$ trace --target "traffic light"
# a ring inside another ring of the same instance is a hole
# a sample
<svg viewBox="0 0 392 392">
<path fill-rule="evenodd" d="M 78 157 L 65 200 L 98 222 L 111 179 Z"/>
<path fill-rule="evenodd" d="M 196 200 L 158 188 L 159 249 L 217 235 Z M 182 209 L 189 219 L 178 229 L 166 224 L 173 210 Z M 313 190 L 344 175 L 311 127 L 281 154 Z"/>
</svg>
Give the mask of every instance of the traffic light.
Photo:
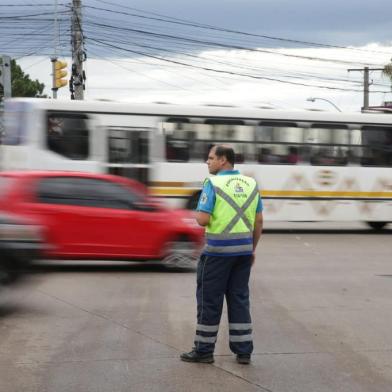
<svg viewBox="0 0 392 392">
<path fill-rule="evenodd" d="M 60 88 L 66 86 L 69 82 L 65 79 L 64 79 L 67 75 L 67 71 L 65 68 L 67 67 L 67 63 L 64 61 L 56 60 L 54 63 L 54 87 L 56 88 Z"/>
</svg>

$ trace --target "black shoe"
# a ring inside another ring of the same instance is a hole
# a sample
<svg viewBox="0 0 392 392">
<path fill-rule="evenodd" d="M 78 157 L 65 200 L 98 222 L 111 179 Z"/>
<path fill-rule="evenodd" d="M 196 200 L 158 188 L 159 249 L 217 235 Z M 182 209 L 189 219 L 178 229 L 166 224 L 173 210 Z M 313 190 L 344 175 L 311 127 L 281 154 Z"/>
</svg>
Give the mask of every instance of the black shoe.
<svg viewBox="0 0 392 392">
<path fill-rule="evenodd" d="M 239 364 L 246 364 L 246 365 L 250 364 L 251 360 L 251 355 L 249 354 L 237 354 L 236 359 Z"/>
<path fill-rule="evenodd" d="M 214 362 L 214 358 L 212 353 L 200 353 L 195 350 L 192 350 L 192 351 L 188 353 L 184 353 L 180 355 L 181 360 L 186 362 L 201 363 L 212 363 Z"/>
</svg>

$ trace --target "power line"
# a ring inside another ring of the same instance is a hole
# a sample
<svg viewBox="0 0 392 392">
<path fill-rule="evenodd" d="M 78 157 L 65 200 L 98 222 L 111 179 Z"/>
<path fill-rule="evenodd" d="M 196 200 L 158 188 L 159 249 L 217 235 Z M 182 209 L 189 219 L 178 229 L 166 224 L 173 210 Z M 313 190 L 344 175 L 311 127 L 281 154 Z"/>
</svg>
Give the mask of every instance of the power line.
<svg viewBox="0 0 392 392">
<path fill-rule="evenodd" d="M 181 53 L 177 51 L 166 49 L 166 52 L 171 53 L 178 54 L 195 59 L 199 61 L 206 61 L 231 67 L 239 68 L 252 71 L 260 71 L 260 69 L 255 67 L 246 66 L 242 66 L 238 64 L 229 63 L 218 60 L 213 59 L 203 58 L 199 56 L 193 55 L 186 53 Z M 335 82 L 356 83 L 346 79 L 338 78 L 329 78 L 325 76 L 317 75 L 306 73 L 295 73 L 286 76 L 295 79 L 299 79 L 310 78 L 312 79 L 316 78 L 320 80 L 331 81 Z M 144 45 L 130 42 L 126 42 L 119 40 L 113 42 L 120 43 L 135 46 L 146 49 L 155 49 L 159 51 L 161 49 L 150 45 Z M 112 42 L 101 38 L 101 41 L 107 43 Z M 277 71 L 271 69 L 268 71 L 270 72 Z M 266 71 L 265 67 L 263 70 Z"/>
<path fill-rule="evenodd" d="M 234 72 L 193 65 L 179 61 L 166 59 L 161 57 L 148 54 L 138 51 L 120 47 L 120 46 L 110 44 L 102 42 L 102 41 L 90 38 L 91 41 L 97 42 L 104 45 L 122 50 L 128 52 L 152 58 L 159 60 L 181 65 L 192 68 L 200 69 L 213 72 L 225 74 L 235 75 L 253 79 L 264 80 L 294 85 L 327 89 L 333 90 L 346 91 L 352 91 L 359 92 L 362 90 L 356 90 L 337 87 L 328 86 L 322 85 L 314 85 L 296 82 L 289 81 L 263 76 L 259 76 Z"/>
<path fill-rule="evenodd" d="M 22 15 L 4 16 L 0 16 L 0 20 L 3 19 L 17 19 L 35 17 L 40 16 L 53 15 L 53 12 L 45 12 L 41 13 L 33 14 Z M 70 12 L 67 10 L 63 11 L 58 12 L 61 14 L 66 14 Z M 29 18 L 28 20 L 30 20 Z"/>
<path fill-rule="evenodd" d="M 89 5 L 83 7 L 89 14 L 83 16 L 84 22 L 84 34 L 82 31 L 82 40 L 110 54 L 116 51 L 120 53 L 130 53 L 167 65 L 205 71 L 208 77 L 218 80 L 214 75 L 220 75 L 220 77 L 241 80 L 248 78 L 308 87 L 345 91 L 361 91 L 342 84 L 347 83 L 352 85 L 358 82 L 314 72 L 314 67 L 321 67 L 321 64 L 314 64 L 311 72 L 290 70 L 286 60 L 281 61 L 284 70 L 250 65 L 245 53 L 257 53 L 309 61 L 331 64 L 330 68 L 334 69 L 341 65 L 379 65 L 358 61 L 326 58 L 282 52 L 290 48 L 275 50 L 251 47 L 260 39 L 275 42 L 279 42 L 320 48 L 346 50 L 372 54 L 387 54 L 386 52 L 312 42 L 252 33 L 199 23 L 194 21 L 172 17 L 102 0 L 94 1 L 112 6 L 134 11 L 128 12 Z M 0 44 L 4 38 L 4 43 L 14 53 L 24 57 L 33 56 L 47 49 L 48 45 L 43 46 L 44 33 L 48 28 L 47 23 L 54 21 L 46 16 L 54 14 L 43 9 L 34 13 L 27 9 L 34 6 L 49 7 L 54 5 L 47 3 L 29 4 L 18 5 L 24 7 L 26 12 L 20 10 L 0 16 Z M 210 49 L 244 52 L 240 61 L 226 61 L 218 55 L 209 57 L 195 55 L 195 50 Z M 68 3 L 58 3 L 66 8 L 59 12 L 59 25 L 64 32 L 64 22 L 69 23 L 70 8 Z M 115 25 L 111 21 L 106 23 L 101 13 L 122 15 L 128 18 L 127 22 L 120 20 Z M 131 28 L 127 28 L 129 17 L 140 19 L 140 23 L 133 23 Z M 319 82 L 340 83 L 340 86 L 324 85 Z M 67 39 L 63 35 L 60 42 L 64 45 Z M 121 67 L 131 72 L 136 71 L 126 67 Z M 19 7 L 15 4 L 9 4 L 10 7 Z M 246 38 L 247 44 L 241 43 Z M 81 23 L 77 17 L 77 25 Z M 18 42 L 17 46 L 10 43 Z M 30 40 L 24 40 L 28 35 Z M 114 61 L 106 60 L 116 65 Z M 198 29 L 197 36 L 194 29 Z M 8 6 L 2 3 L 1 7 Z M 184 31 L 183 26 L 189 29 Z M 267 72 L 269 76 L 262 75 Z M 168 83 L 155 79 L 162 83 Z M 388 91 L 378 91 L 384 93 Z"/>
<path fill-rule="evenodd" d="M 267 53 L 279 56 L 302 59 L 303 60 L 319 61 L 332 63 L 347 64 L 345 65 L 354 64 L 359 64 L 363 65 L 363 63 L 357 62 L 340 60 L 334 59 L 320 58 L 312 56 L 306 56 L 290 54 L 267 50 L 250 48 L 236 45 L 229 45 L 217 42 L 198 40 L 199 39 L 186 38 L 178 36 L 174 36 L 169 34 L 156 33 L 149 31 L 144 30 L 121 27 L 94 22 L 88 22 L 92 25 L 102 27 L 106 27 L 118 30 L 125 31 L 151 36 L 188 42 L 208 46 L 218 47 L 228 49 L 233 49 L 246 51 L 258 53 Z"/>
<path fill-rule="evenodd" d="M 53 6 L 53 3 L 48 3 L 42 4 L 36 3 L 34 4 L 0 4 L 0 7 L 30 7 L 47 6 Z M 59 5 L 66 5 L 66 3 L 59 3 Z"/>
<path fill-rule="evenodd" d="M 363 52 L 382 54 L 386 54 L 390 55 L 392 53 L 358 48 L 320 43 L 293 39 L 260 34 L 251 33 L 238 30 L 224 28 L 206 24 L 200 24 L 200 23 L 184 19 L 174 18 L 160 14 L 148 12 L 135 8 L 121 5 L 121 7 L 159 16 L 159 18 L 145 16 L 126 12 L 91 6 L 87 5 L 83 7 L 129 16 L 133 16 L 139 18 L 148 19 L 162 22 L 175 24 L 223 32 L 231 33 L 248 37 L 255 37 L 267 39 L 282 42 L 286 42 L 304 45 L 338 49 L 351 50 Z M 114 5 L 116 4 L 100 0 L 96 0 L 96 1 L 107 4 Z"/>
</svg>

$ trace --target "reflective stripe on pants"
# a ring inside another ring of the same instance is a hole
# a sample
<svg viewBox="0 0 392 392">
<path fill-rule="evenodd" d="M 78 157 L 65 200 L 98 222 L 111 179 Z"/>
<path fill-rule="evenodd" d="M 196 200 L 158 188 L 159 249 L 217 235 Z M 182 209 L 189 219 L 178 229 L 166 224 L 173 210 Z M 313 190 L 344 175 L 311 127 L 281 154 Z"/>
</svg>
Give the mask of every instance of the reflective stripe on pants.
<svg viewBox="0 0 392 392">
<path fill-rule="evenodd" d="M 198 324 L 196 329 L 195 344 L 196 350 L 203 353 L 214 352 L 225 295 L 228 309 L 229 327 L 229 343 L 231 351 L 237 354 L 250 354 L 253 350 L 251 317 L 249 306 L 249 289 L 248 285 L 251 266 L 251 255 L 227 257 L 201 255 L 197 271 L 197 320 Z"/>
</svg>

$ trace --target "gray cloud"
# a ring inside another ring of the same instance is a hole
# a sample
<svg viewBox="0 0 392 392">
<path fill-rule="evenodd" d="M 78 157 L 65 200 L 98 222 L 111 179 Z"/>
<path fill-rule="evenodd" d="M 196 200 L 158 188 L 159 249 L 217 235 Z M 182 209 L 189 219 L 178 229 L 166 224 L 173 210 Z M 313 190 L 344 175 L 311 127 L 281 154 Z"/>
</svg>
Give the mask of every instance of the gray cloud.
<svg viewBox="0 0 392 392">
<path fill-rule="evenodd" d="M 156 0 L 133 0 L 132 7 L 180 18 L 189 19 L 202 23 L 210 24 L 255 33 L 308 41 L 319 41 L 323 43 L 342 45 L 362 45 L 372 42 L 377 42 L 387 44 L 392 41 L 392 24 L 391 20 L 392 0 L 375 0 L 371 1 L 357 0 L 332 0 L 326 1 L 294 0 L 223 0 L 215 1 L 199 0 L 195 2 L 188 2 L 180 0 L 168 0 L 163 2 Z M 121 4 L 132 6 L 129 2 L 123 0 Z"/>
</svg>

